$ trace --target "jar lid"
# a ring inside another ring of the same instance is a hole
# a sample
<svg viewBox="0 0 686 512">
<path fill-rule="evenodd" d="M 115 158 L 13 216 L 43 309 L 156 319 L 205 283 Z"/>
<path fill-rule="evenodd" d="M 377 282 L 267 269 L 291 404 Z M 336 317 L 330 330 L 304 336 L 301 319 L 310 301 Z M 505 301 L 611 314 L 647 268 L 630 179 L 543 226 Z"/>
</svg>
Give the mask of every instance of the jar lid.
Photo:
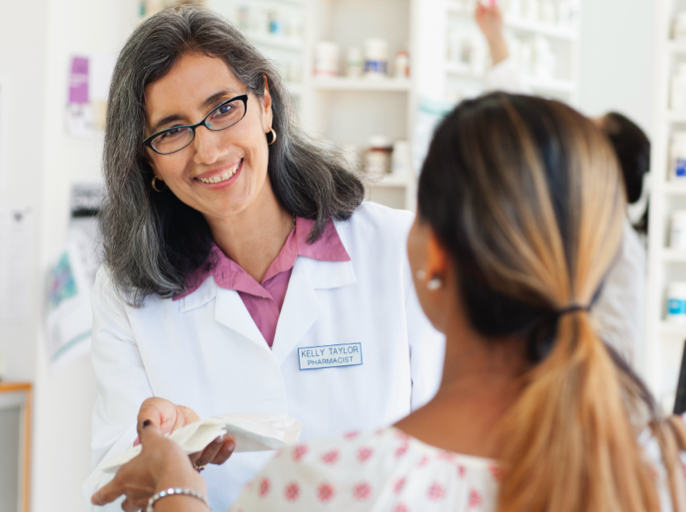
<svg viewBox="0 0 686 512">
<path fill-rule="evenodd" d="M 377 135 L 378 136 L 372 136 L 369 141 L 370 148 L 379 148 L 388 149 L 392 148 L 392 144 L 390 140 L 386 137 Z"/>
</svg>

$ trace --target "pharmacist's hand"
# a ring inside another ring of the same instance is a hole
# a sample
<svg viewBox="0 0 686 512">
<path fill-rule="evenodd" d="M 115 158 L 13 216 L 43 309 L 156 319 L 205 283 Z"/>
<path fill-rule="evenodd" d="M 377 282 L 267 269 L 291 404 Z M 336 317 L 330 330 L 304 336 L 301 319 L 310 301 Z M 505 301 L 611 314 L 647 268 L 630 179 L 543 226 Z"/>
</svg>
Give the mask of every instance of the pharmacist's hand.
<svg viewBox="0 0 686 512">
<path fill-rule="evenodd" d="M 143 402 L 138 417 L 138 430 L 139 434 L 145 426 L 152 426 L 160 430 L 162 434 L 167 435 L 188 424 L 199 421 L 199 417 L 193 410 L 188 407 L 177 405 L 165 399 L 154 397 Z M 225 435 L 217 438 L 202 451 L 189 455 L 190 460 L 198 467 L 213 464 L 222 465 L 231 455 L 235 447 L 235 441 L 230 437 Z"/>
<path fill-rule="evenodd" d="M 481 2 L 477 2 L 475 10 L 475 19 L 481 31 L 489 42 L 503 37 L 503 17 L 500 9 L 494 1 L 489 7 L 484 6 Z"/>
<path fill-rule="evenodd" d="M 142 450 L 139 455 L 121 467 L 113 479 L 92 496 L 91 503 L 101 506 L 111 502 L 123 495 L 127 496 L 122 505 L 122 509 L 126 512 L 132 512 L 144 509 L 150 496 L 161 490 L 171 487 L 180 487 L 191 488 L 204 495 L 208 494 L 204 480 L 193 468 L 183 450 L 174 442 L 166 438 L 158 428 L 150 425 L 140 432 Z"/>
</svg>

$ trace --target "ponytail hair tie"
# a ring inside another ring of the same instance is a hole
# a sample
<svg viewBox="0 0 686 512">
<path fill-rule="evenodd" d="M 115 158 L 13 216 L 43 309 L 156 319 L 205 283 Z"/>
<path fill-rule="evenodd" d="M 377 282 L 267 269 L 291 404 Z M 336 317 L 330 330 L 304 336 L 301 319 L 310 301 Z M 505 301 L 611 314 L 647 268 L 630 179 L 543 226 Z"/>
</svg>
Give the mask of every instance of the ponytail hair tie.
<svg viewBox="0 0 686 512">
<path fill-rule="evenodd" d="M 585 306 L 574 304 L 567 307 L 557 311 L 555 315 L 556 319 L 558 319 L 567 314 L 572 313 L 579 311 L 589 312 L 591 308 L 591 305 Z"/>
</svg>

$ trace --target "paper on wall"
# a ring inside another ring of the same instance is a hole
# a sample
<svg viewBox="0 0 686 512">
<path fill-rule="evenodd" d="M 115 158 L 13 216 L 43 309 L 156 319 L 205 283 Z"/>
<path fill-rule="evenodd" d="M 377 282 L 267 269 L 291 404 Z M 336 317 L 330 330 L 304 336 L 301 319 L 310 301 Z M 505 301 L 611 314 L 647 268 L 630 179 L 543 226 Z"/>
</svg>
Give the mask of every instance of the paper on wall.
<svg viewBox="0 0 686 512">
<path fill-rule="evenodd" d="M 169 437 L 180 445 L 186 454 L 191 454 L 201 451 L 220 435 L 227 434 L 235 439 L 235 452 L 245 452 L 275 450 L 282 449 L 287 445 L 295 443 L 299 438 L 301 430 L 301 422 L 284 414 L 251 414 L 229 413 L 208 418 L 185 426 L 172 433 Z M 139 445 L 128 450 L 104 463 L 99 469 L 106 472 L 116 472 L 122 465 L 136 457 L 143 448 Z"/>
<path fill-rule="evenodd" d="M 31 314 L 31 295 L 33 288 L 33 270 L 32 266 L 34 262 L 33 241 L 33 214 L 30 208 L 0 208 L 0 323 L 14 323 L 30 320 Z"/>
<path fill-rule="evenodd" d="M 73 56 L 70 60 L 67 109 L 66 110 L 66 126 L 69 134 L 80 137 L 92 137 L 100 131 L 104 130 L 106 110 L 106 103 L 116 59 L 114 54 L 101 53 L 101 54 Z"/>
</svg>

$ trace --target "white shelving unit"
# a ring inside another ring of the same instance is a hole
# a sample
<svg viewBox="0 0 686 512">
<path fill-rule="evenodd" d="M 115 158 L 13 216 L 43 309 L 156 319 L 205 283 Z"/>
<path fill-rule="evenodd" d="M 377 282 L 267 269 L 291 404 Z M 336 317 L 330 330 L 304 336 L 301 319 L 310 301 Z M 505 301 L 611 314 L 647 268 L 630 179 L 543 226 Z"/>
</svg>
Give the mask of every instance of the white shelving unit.
<svg viewBox="0 0 686 512">
<path fill-rule="evenodd" d="M 686 338 L 686 325 L 673 324 L 666 321 L 666 291 L 670 282 L 686 280 L 686 252 L 677 251 L 669 248 L 670 217 L 673 211 L 686 209 L 686 184 L 673 182 L 668 179 L 671 163 L 669 155 L 673 132 L 686 130 L 686 112 L 671 111 L 669 102 L 671 77 L 675 70 L 677 63 L 686 62 L 686 43 L 672 41 L 674 13 L 686 10 L 686 0 L 658 0 L 657 35 L 656 47 L 657 97 L 655 131 L 652 142 L 650 219 L 649 234 L 649 259 L 646 343 L 644 357 L 644 369 L 646 380 L 666 411 L 671 411 L 677 386 L 679 367 Z"/>
<path fill-rule="evenodd" d="M 318 41 L 334 41 L 341 49 L 341 74 L 344 74 L 344 56 L 348 46 L 363 46 L 366 39 L 377 37 L 386 39 L 389 43 L 389 64 L 398 50 L 409 50 L 412 57 L 413 25 L 411 11 L 419 0 L 261 0 L 206 0 L 208 6 L 226 16 L 243 29 L 247 37 L 266 55 L 280 64 L 299 113 L 302 126 L 315 137 L 332 142 L 362 154 L 371 136 L 381 135 L 391 140 L 411 140 L 411 121 L 416 100 L 415 83 L 413 79 L 351 79 L 344 76 L 332 77 L 313 77 L 314 47 Z M 416 176 L 412 171 L 402 176 L 390 175 L 382 179 L 371 180 L 368 197 L 372 200 L 397 208 L 415 210 Z M 289 24 L 285 31 L 289 36 L 270 34 L 271 25 L 266 24 L 270 15 Z M 400 20 L 393 24 L 377 22 L 382 19 Z"/>
<path fill-rule="evenodd" d="M 529 76 L 523 71 L 525 81 L 533 93 L 555 98 L 573 105 L 577 103 L 578 97 L 579 41 L 579 8 L 575 6 L 576 12 L 576 20 L 568 20 L 568 24 L 562 26 L 560 18 L 555 22 L 544 22 L 537 18 L 524 18 L 521 13 L 511 12 L 505 4 L 504 9 L 504 21 L 506 37 L 509 41 L 518 40 L 530 44 L 536 38 L 542 37 L 549 46 L 556 63 L 555 69 L 545 68 L 549 72 L 544 76 Z M 446 29 L 445 98 L 451 102 L 475 96 L 484 92 L 483 78 L 486 70 L 490 65 L 487 46 L 473 18 L 474 4 L 465 0 L 445 0 L 444 6 L 446 14 Z M 454 46 L 451 52 L 451 40 L 458 36 L 462 41 L 464 54 L 457 56 L 470 62 L 457 61 Z M 558 17 L 562 15 L 559 0 L 553 0 L 554 14 Z M 517 46 L 512 44 L 509 49 L 516 59 Z"/>
</svg>

